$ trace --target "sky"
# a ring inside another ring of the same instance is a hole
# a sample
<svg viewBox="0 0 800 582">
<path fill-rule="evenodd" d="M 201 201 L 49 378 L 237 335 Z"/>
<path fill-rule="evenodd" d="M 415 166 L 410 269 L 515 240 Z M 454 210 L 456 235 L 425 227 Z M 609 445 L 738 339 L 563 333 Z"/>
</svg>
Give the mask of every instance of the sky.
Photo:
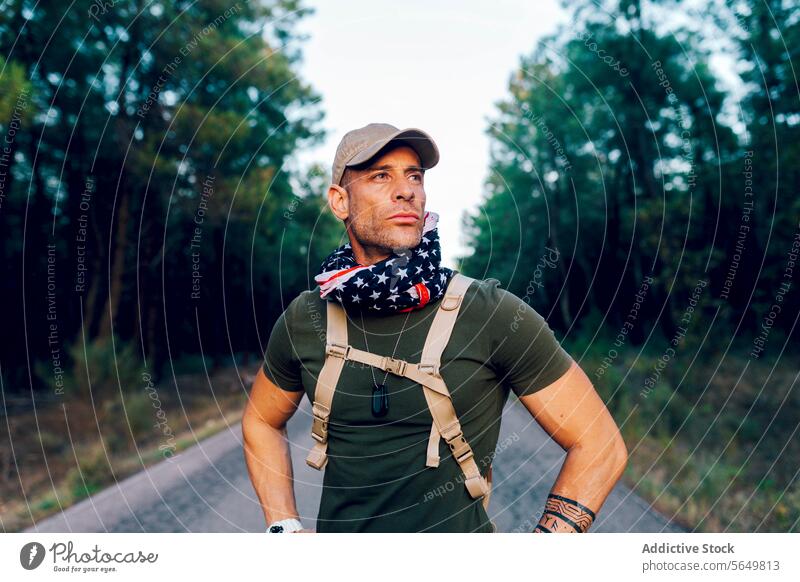
<svg viewBox="0 0 800 582">
<path fill-rule="evenodd" d="M 297 32 L 311 36 L 302 46 L 301 76 L 321 97 L 328 137 L 320 146 L 303 151 L 298 162 L 302 165 L 317 161 L 329 167 L 342 134 L 372 122 L 387 122 L 400 128 L 417 127 L 431 134 L 440 151 L 440 163 L 425 174 L 426 209 L 440 214 L 439 230 L 444 266 L 455 268 L 455 257 L 470 253 L 461 234 L 463 212 L 478 209 L 489 164 L 488 118 L 494 116 L 495 103 L 506 96 L 509 76 L 518 67 L 520 55 L 531 53 L 538 39 L 554 31 L 567 17 L 555 0 L 524 2 L 507 0 L 446 2 L 434 3 L 413 0 L 401 3 L 381 1 L 331 0 L 306 3 L 317 12 L 301 21 Z"/>
</svg>

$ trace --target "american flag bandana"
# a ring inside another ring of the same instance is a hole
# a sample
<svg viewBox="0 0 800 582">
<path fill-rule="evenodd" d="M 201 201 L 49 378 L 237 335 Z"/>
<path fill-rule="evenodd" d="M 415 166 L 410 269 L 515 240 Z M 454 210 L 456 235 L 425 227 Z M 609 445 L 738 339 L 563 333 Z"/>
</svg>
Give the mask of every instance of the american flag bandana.
<svg viewBox="0 0 800 582">
<path fill-rule="evenodd" d="M 320 273 L 314 277 L 320 288 L 320 296 L 328 300 L 337 300 L 345 307 L 352 307 L 388 314 L 398 312 L 405 312 L 421 308 L 443 296 L 454 271 L 440 266 L 441 254 L 437 226 L 438 214 L 426 211 L 422 237 L 418 246 L 401 253 L 394 253 L 389 257 L 372 265 L 364 266 L 356 262 L 350 244 L 344 244 L 328 256 L 322 264 Z"/>
</svg>

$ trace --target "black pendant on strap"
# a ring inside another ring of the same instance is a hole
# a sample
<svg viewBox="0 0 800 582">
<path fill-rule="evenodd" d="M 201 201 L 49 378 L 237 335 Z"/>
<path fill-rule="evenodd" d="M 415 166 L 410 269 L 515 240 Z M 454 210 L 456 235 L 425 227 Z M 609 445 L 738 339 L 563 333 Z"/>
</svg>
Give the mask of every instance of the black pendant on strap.
<svg viewBox="0 0 800 582">
<path fill-rule="evenodd" d="M 388 412 L 388 392 L 385 384 L 380 384 L 374 383 L 371 402 L 371 409 L 374 417 L 384 417 Z"/>
</svg>

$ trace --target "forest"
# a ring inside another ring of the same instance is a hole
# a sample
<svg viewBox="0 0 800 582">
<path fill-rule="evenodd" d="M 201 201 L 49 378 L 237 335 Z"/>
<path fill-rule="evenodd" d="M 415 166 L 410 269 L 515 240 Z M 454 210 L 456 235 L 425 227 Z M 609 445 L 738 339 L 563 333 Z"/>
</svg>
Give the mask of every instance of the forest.
<svg viewBox="0 0 800 582">
<path fill-rule="evenodd" d="M 798 356 L 800 193 L 800 5 L 776 0 L 691 2 L 622 0 L 563 2 L 573 13 L 570 25 L 543 39 L 520 62 L 487 130 L 491 140 L 491 161 L 482 206 L 464 217 L 463 229 L 472 253 L 460 262 L 465 273 L 494 277 L 542 313 L 595 384 L 621 428 L 632 455 L 627 474 L 658 508 L 695 529 L 710 531 L 798 531 L 800 521 Z"/>
</svg>

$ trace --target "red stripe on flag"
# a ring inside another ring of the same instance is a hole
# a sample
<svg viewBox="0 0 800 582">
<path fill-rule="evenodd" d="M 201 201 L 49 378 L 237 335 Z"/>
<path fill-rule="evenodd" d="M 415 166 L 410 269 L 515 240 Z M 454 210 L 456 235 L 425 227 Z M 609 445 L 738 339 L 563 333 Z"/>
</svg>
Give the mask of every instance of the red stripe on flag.
<svg viewBox="0 0 800 582">
<path fill-rule="evenodd" d="M 353 270 L 363 268 L 362 264 L 357 266 L 342 270 L 328 279 L 320 283 L 320 287 L 321 286 Z"/>
</svg>

